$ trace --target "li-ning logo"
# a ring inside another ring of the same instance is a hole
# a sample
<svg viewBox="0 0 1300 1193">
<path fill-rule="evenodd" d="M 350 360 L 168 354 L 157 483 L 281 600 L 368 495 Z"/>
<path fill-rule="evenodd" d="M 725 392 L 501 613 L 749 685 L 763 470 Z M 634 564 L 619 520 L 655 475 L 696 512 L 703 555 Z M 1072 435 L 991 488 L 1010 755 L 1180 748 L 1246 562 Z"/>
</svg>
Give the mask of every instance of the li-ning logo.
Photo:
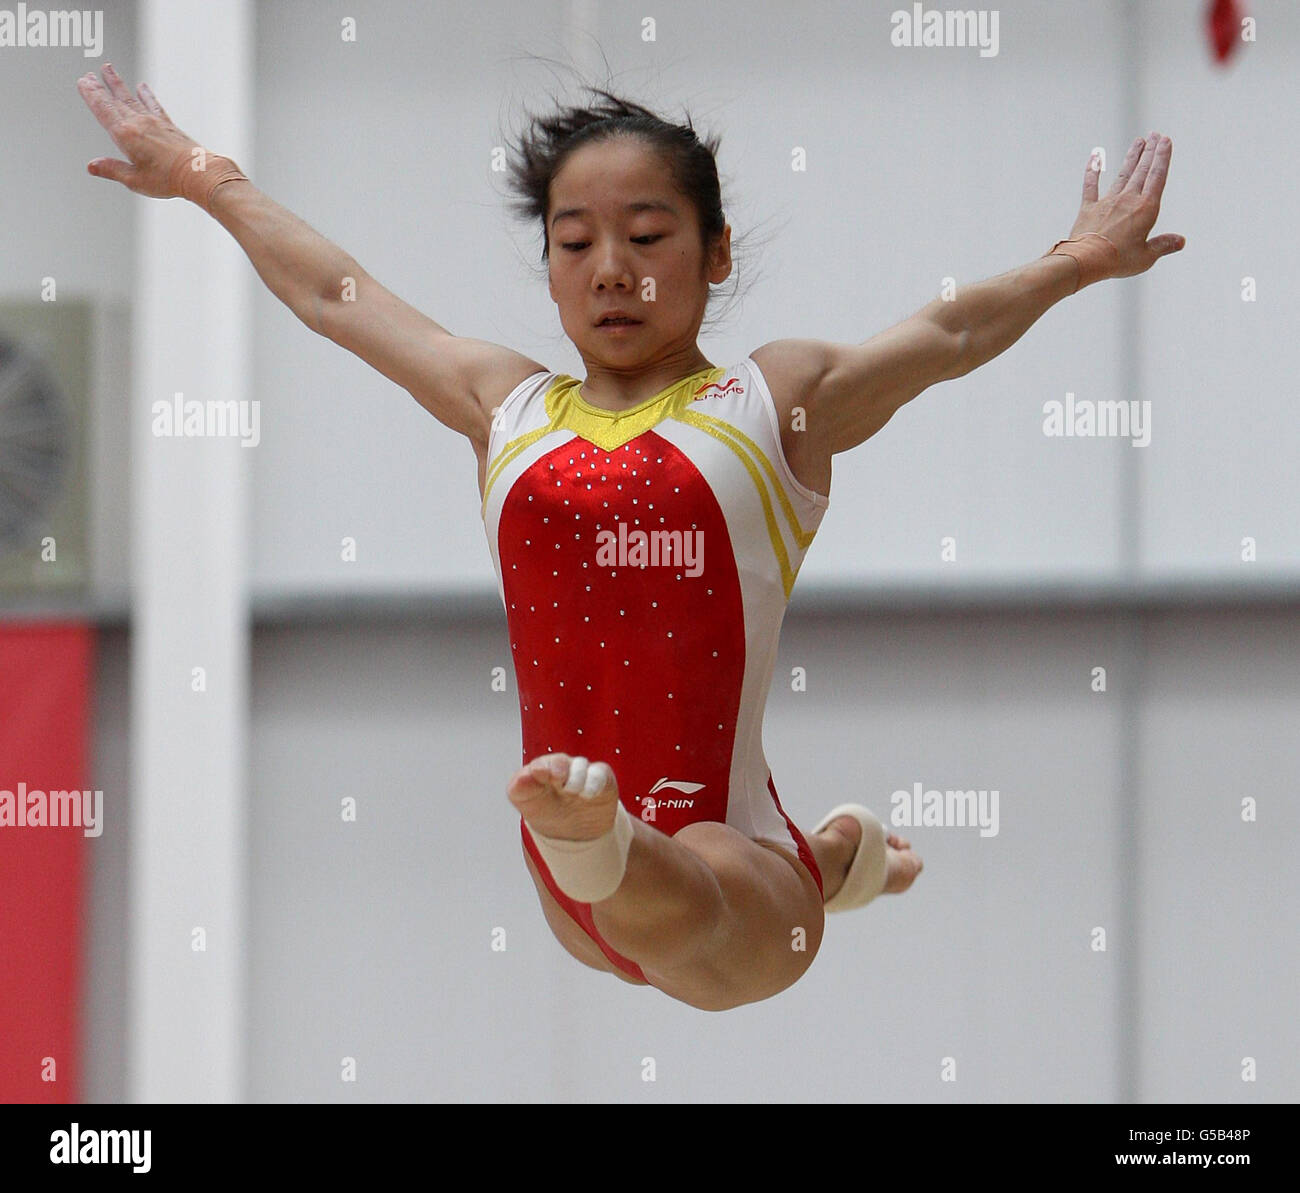
<svg viewBox="0 0 1300 1193">
<path fill-rule="evenodd" d="M 26 4 L 19 3 L 16 10 L 0 9 L 0 48 L 17 47 L 82 47 L 84 57 L 93 58 L 101 56 L 103 41 L 103 10 L 67 11 L 29 11 Z"/>
<path fill-rule="evenodd" d="M 704 784 L 678 780 L 670 780 L 665 777 L 656 782 L 648 795 L 641 797 L 642 808 L 642 819 L 650 822 L 654 821 L 657 809 L 691 809 L 694 805 L 694 799 L 664 798 L 656 799 L 653 793 L 666 789 L 678 790 L 686 794 L 691 794 L 701 789 Z"/>
<path fill-rule="evenodd" d="M 723 397 L 731 395 L 742 395 L 745 391 L 736 378 L 729 378 L 725 385 L 714 382 L 703 385 L 698 389 L 691 400 L 696 401 L 702 400 L 706 397 Z M 718 392 L 710 394 L 709 390 L 715 390 Z"/>
<path fill-rule="evenodd" d="M 665 788 L 670 788 L 689 794 L 701 789 L 705 784 L 687 782 L 687 781 L 670 780 L 665 777 L 658 780 L 650 790 L 650 794 Z"/>
</svg>

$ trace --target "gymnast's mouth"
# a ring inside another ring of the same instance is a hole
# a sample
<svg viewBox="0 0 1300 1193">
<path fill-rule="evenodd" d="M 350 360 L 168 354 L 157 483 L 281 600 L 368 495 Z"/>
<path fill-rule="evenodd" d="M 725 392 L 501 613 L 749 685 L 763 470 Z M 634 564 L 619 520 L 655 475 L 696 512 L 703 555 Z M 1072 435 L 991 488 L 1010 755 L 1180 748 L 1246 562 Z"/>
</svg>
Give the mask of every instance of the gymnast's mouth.
<svg viewBox="0 0 1300 1193">
<path fill-rule="evenodd" d="M 595 326 L 599 327 L 606 326 L 625 326 L 638 325 L 642 322 L 621 311 L 614 311 L 602 316 Z"/>
</svg>

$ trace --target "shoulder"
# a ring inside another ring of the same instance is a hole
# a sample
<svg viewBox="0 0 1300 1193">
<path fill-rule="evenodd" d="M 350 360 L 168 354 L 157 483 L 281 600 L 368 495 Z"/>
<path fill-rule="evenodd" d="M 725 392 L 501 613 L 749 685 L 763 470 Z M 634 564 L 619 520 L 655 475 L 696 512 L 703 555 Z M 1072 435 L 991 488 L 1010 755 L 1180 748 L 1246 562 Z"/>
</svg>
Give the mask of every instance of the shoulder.
<svg viewBox="0 0 1300 1193">
<path fill-rule="evenodd" d="M 750 353 L 750 359 L 758 368 L 770 394 L 783 456 L 791 475 L 808 490 L 823 498 L 828 495 L 831 477 L 830 455 L 816 432 L 823 420 L 814 416 L 814 405 L 821 386 L 833 363 L 833 343 L 808 339 L 785 339 L 770 342 Z"/>
<path fill-rule="evenodd" d="M 750 353 L 750 357 L 759 368 L 766 383 L 783 426 L 788 425 L 788 416 L 794 408 L 807 405 L 815 395 L 818 385 L 830 366 L 832 343 L 812 339 L 782 339 L 769 342 Z"/>
<path fill-rule="evenodd" d="M 520 353 L 485 341 L 467 340 L 465 348 L 469 387 L 476 401 L 490 422 L 494 413 L 511 393 L 526 379 L 538 373 L 550 372 L 547 366 Z"/>
<path fill-rule="evenodd" d="M 497 416 L 502 406 L 524 381 L 536 374 L 549 372 L 545 365 L 512 350 L 482 340 L 461 340 L 464 347 L 464 382 L 478 410 L 479 431 L 470 436 L 478 467 L 478 484 L 481 497 L 484 492 L 488 459 L 498 429 Z"/>
</svg>

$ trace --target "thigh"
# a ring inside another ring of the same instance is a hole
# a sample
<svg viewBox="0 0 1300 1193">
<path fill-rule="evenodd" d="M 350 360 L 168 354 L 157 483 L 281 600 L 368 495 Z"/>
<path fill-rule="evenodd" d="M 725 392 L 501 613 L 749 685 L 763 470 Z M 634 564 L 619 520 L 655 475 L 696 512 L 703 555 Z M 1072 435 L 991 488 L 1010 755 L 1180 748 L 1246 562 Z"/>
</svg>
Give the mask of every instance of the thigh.
<svg viewBox="0 0 1300 1193">
<path fill-rule="evenodd" d="M 555 937 L 572 956 L 591 968 L 613 974 L 629 984 L 646 985 L 610 962 L 594 941 L 557 901 L 546 886 L 535 864 L 525 848 L 521 850 L 529 873 L 535 885 L 544 915 Z"/>
<path fill-rule="evenodd" d="M 726 909 L 719 931 L 706 954 L 672 972 L 644 972 L 664 992 L 701 1008 L 720 1010 L 767 998 L 789 987 L 805 973 L 819 950 L 825 926 L 822 895 L 813 877 L 793 852 L 767 842 L 757 842 L 719 822 L 698 822 L 680 829 L 673 839 L 699 856 L 712 870 L 723 893 Z"/>
</svg>

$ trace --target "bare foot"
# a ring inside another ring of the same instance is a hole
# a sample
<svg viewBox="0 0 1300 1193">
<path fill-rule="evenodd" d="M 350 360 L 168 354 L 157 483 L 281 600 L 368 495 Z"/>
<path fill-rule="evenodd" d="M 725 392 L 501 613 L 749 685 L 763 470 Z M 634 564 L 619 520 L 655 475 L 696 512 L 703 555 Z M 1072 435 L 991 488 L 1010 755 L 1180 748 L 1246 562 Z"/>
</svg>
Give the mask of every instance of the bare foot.
<svg viewBox="0 0 1300 1193">
<path fill-rule="evenodd" d="M 592 840 L 613 828 L 619 796 L 617 784 L 611 768 L 604 762 L 590 762 L 585 757 L 562 754 L 550 754 L 536 757 L 514 774 L 508 785 L 507 794 L 530 828 L 545 837 L 568 840 Z"/>
<path fill-rule="evenodd" d="M 830 848 L 829 856 L 835 858 L 835 865 L 823 871 L 824 901 L 833 898 L 842 885 L 861 839 L 862 827 L 854 817 L 845 815 L 836 818 L 817 836 L 825 838 Z M 887 833 L 887 874 L 883 893 L 902 893 L 910 887 L 923 868 L 922 858 L 911 850 L 910 842 L 892 833 Z"/>
</svg>

